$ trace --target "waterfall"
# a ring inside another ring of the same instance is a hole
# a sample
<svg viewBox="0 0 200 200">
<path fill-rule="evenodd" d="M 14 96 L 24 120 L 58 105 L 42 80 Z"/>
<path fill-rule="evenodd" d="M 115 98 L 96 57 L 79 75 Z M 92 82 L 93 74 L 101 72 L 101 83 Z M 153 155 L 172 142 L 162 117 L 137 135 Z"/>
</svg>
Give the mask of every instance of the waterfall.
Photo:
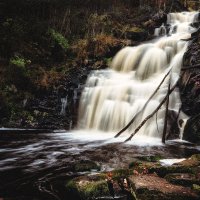
<svg viewBox="0 0 200 200">
<path fill-rule="evenodd" d="M 63 98 L 61 98 L 61 108 L 60 115 L 61 115 L 65 116 L 66 112 L 66 108 L 68 101 L 68 96 L 67 96 Z"/>
<path fill-rule="evenodd" d="M 169 81 L 172 88 L 179 78 L 179 75 L 182 64 L 183 56 L 187 49 L 188 44 L 187 40 L 196 29 L 190 24 L 198 20 L 198 13 L 194 12 L 184 12 L 180 13 L 172 13 L 168 14 L 167 23 L 170 27 L 168 32 L 164 25 L 155 30 L 155 35 L 159 36 L 156 40 L 134 47 L 126 47 L 117 53 L 112 61 L 111 68 L 106 70 L 98 70 L 91 72 L 88 78 L 84 89 L 82 93 L 79 110 L 78 129 L 97 130 L 107 132 L 117 132 L 127 125 L 132 118 L 140 111 L 142 110 L 134 122 L 125 133 L 131 134 L 143 120 L 156 109 L 156 108 L 167 94 Z M 158 112 L 144 124 L 136 135 L 161 138 L 164 126 L 165 112 L 165 103 Z M 181 102 L 178 88 L 176 88 L 169 97 L 169 110 L 178 114 L 181 106 Z M 142 109 L 149 98 L 153 93 L 169 70 L 170 70 L 170 76 L 166 78 L 158 91 L 143 110 Z M 181 111 L 177 121 L 185 121 L 188 117 Z M 181 128 L 181 136 L 183 131 Z"/>
</svg>

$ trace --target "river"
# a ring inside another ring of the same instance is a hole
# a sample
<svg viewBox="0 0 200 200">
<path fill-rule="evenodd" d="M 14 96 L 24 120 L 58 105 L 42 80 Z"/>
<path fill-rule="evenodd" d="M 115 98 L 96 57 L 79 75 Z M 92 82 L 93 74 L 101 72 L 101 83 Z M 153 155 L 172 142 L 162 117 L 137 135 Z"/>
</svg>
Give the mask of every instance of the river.
<svg viewBox="0 0 200 200">
<path fill-rule="evenodd" d="M 22 134 L 16 133 L 12 133 L 0 134 L 0 197 L 11 200 L 25 200 L 29 199 L 33 200 L 52 199 L 67 199 L 64 186 L 67 180 L 72 177 L 77 176 L 83 173 L 79 172 L 79 173 L 72 171 L 71 167 L 73 164 L 83 160 L 95 161 L 100 167 L 100 171 L 108 171 L 114 168 L 128 167 L 129 163 L 142 156 L 159 155 L 168 158 L 184 158 L 196 153 L 200 153 L 200 147 L 191 144 L 178 141 L 168 141 L 166 145 L 164 145 L 150 141 L 148 144 L 139 142 L 126 143 L 122 142 L 118 139 L 113 139 L 113 135 L 111 134 L 102 135 L 102 133 L 90 134 L 92 133 L 68 132 L 63 131 L 54 133 L 34 134 L 28 132 Z M 96 173 L 94 172 L 84 172 L 87 173 Z"/>
</svg>

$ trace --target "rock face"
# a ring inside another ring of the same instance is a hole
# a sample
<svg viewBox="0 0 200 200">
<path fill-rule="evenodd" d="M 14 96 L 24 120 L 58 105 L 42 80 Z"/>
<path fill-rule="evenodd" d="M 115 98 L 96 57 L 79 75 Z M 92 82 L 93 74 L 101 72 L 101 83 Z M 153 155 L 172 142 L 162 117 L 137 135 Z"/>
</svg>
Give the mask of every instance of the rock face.
<svg viewBox="0 0 200 200">
<path fill-rule="evenodd" d="M 196 116 L 190 118 L 187 123 L 184 131 L 184 135 L 183 139 L 184 139 L 191 142 L 195 143 L 199 143 L 200 141 L 200 115 L 196 115 Z"/>
<path fill-rule="evenodd" d="M 185 139 L 192 142 L 196 142 L 196 143 L 200 142 L 200 124 L 199 120 L 200 120 L 199 116 L 200 110 L 200 83 L 199 79 L 200 69 L 199 62 L 200 64 L 200 30 L 197 31 L 197 32 L 192 35 L 192 41 L 191 41 L 187 52 L 185 53 L 183 61 L 183 67 L 181 75 L 180 84 L 180 88 L 182 104 L 182 108 L 185 113 L 191 117 L 188 122 L 185 129 L 184 135 L 184 139 Z"/>
<path fill-rule="evenodd" d="M 197 194 L 195 193 L 190 189 L 184 187 L 171 184 L 164 179 L 159 177 L 156 175 L 143 175 L 139 176 L 131 176 L 129 179 L 135 191 L 137 198 L 141 200 L 152 200 L 150 199 L 158 200 L 162 199 L 163 200 L 170 200 L 174 199 L 181 200 L 197 200 L 198 198 Z"/>
</svg>

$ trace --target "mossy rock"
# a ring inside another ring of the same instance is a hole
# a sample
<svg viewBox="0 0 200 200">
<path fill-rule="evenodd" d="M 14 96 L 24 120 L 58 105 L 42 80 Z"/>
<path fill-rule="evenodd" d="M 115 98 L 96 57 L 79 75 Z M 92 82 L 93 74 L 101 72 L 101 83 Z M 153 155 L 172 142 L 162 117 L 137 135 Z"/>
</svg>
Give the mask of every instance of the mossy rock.
<svg viewBox="0 0 200 200">
<path fill-rule="evenodd" d="M 109 196 L 110 196 L 109 190 L 107 184 L 108 183 L 104 180 L 99 180 L 101 181 L 94 182 L 90 182 L 80 187 L 79 189 L 81 196 L 85 199 L 94 199 L 98 197 Z"/>
<path fill-rule="evenodd" d="M 159 155 L 154 155 L 150 156 L 141 156 L 136 158 L 140 160 L 142 161 L 151 162 L 157 162 L 161 159 L 163 159 L 163 157 Z"/>
<path fill-rule="evenodd" d="M 198 184 L 193 184 L 192 189 L 196 191 L 196 192 L 200 194 L 200 184 L 196 185 Z"/>
<path fill-rule="evenodd" d="M 196 184 L 200 183 L 200 181 L 197 180 L 195 175 L 194 174 L 184 173 L 176 173 L 172 174 L 169 174 L 165 176 L 165 179 L 171 183 L 184 186 L 186 187 L 190 187 L 194 184 Z"/>
<path fill-rule="evenodd" d="M 131 183 L 131 186 L 137 197 L 137 199 L 144 200 L 175 200 L 173 199 L 180 200 L 195 200 L 199 199 L 199 197 L 196 192 L 186 187 L 175 185 L 170 183 L 163 178 L 158 177 L 157 175 L 149 174 L 150 175 L 146 175 L 130 176 L 129 179 Z"/>
<path fill-rule="evenodd" d="M 139 27 L 133 27 L 129 29 L 125 32 L 125 37 L 128 39 L 135 41 L 141 41 L 145 40 L 148 36 L 147 32 L 143 29 Z"/>
<path fill-rule="evenodd" d="M 81 197 L 75 181 L 73 180 L 69 180 L 66 185 L 65 188 L 66 186 L 66 192 L 68 196 L 68 199 L 79 200 L 81 200 Z"/>
<path fill-rule="evenodd" d="M 129 163 L 129 169 L 136 168 L 138 168 L 139 165 L 142 165 L 142 162 L 138 161 L 133 161 Z"/>
<path fill-rule="evenodd" d="M 160 177 L 164 177 L 168 174 L 173 173 L 192 173 L 192 174 L 194 173 L 194 169 L 192 167 L 182 166 L 163 166 L 155 165 L 157 166 L 153 166 L 149 168 L 148 167 L 149 173 L 155 173 L 159 175 Z"/>
<path fill-rule="evenodd" d="M 195 160 L 199 162 L 200 162 L 200 154 L 195 154 L 191 156 L 191 159 Z"/>
<path fill-rule="evenodd" d="M 74 171 L 78 172 L 82 172 L 94 170 L 98 171 L 100 170 L 100 166 L 98 166 L 95 162 L 86 160 L 84 160 L 80 161 L 81 162 L 75 164 L 74 169 Z"/>
<path fill-rule="evenodd" d="M 137 33 L 141 32 L 144 32 L 145 30 L 139 27 L 133 27 L 128 31 L 135 32 L 139 32 Z"/>
<path fill-rule="evenodd" d="M 113 177 L 112 175 L 114 181 L 115 180 L 116 180 L 122 177 L 126 177 L 130 175 L 132 175 L 132 171 L 128 169 L 119 169 L 112 171 L 112 173 Z"/>
<path fill-rule="evenodd" d="M 199 114 L 195 116 L 190 118 L 187 122 L 187 124 L 186 124 L 183 136 L 183 139 L 189 141 L 193 143 L 200 143 L 200 114 Z"/>
<path fill-rule="evenodd" d="M 76 200 L 76 199 L 79 200 L 79 199 L 84 200 L 95 199 L 100 197 L 109 196 L 110 196 L 110 194 L 106 180 L 104 174 L 99 174 L 101 175 L 86 176 L 78 177 L 68 181 L 66 185 L 66 189 L 71 199 Z"/>
</svg>

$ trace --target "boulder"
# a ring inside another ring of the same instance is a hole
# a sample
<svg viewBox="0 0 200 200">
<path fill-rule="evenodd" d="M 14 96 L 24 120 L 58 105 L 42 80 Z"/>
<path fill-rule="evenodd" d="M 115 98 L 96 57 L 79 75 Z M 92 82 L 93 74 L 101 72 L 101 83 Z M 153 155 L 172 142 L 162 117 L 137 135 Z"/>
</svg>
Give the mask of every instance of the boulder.
<svg viewBox="0 0 200 200">
<path fill-rule="evenodd" d="M 180 200 L 195 200 L 199 199 L 199 195 L 190 189 L 185 187 L 175 185 L 168 182 L 163 178 L 158 177 L 157 175 L 152 174 L 148 175 L 147 175 L 131 176 L 129 179 L 134 192 L 139 200 L 166 200 L 175 200 L 173 199 Z"/>
<path fill-rule="evenodd" d="M 148 35 L 148 33 L 143 29 L 139 27 L 134 27 L 130 29 L 125 32 L 125 37 L 128 39 L 135 41 L 143 41 L 147 39 Z"/>
<path fill-rule="evenodd" d="M 193 143 L 200 143 L 200 115 L 195 115 L 197 116 L 192 117 L 188 120 L 184 130 L 183 139 L 189 141 Z"/>
<path fill-rule="evenodd" d="M 187 187 L 192 187 L 193 184 L 199 184 L 200 182 L 194 174 L 188 173 L 172 173 L 174 174 L 169 174 L 164 178 L 171 183 L 184 186 Z"/>
<path fill-rule="evenodd" d="M 121 183 L 120 180 L 117 180 L 110 175 L 108 175 L 101 173 L 103 174 L 89 175 L 83 176 L 75 178 L 67 182 L 66 187 L 69 199 L 77 200 L 82 199 L 80 200 L 101 199 L 108 200 L 112 199 L 127 200 L 135 200 L 128 188 L 127 186 L 127 189 L 122 187 L 124 183 Z"/>
</svg>

